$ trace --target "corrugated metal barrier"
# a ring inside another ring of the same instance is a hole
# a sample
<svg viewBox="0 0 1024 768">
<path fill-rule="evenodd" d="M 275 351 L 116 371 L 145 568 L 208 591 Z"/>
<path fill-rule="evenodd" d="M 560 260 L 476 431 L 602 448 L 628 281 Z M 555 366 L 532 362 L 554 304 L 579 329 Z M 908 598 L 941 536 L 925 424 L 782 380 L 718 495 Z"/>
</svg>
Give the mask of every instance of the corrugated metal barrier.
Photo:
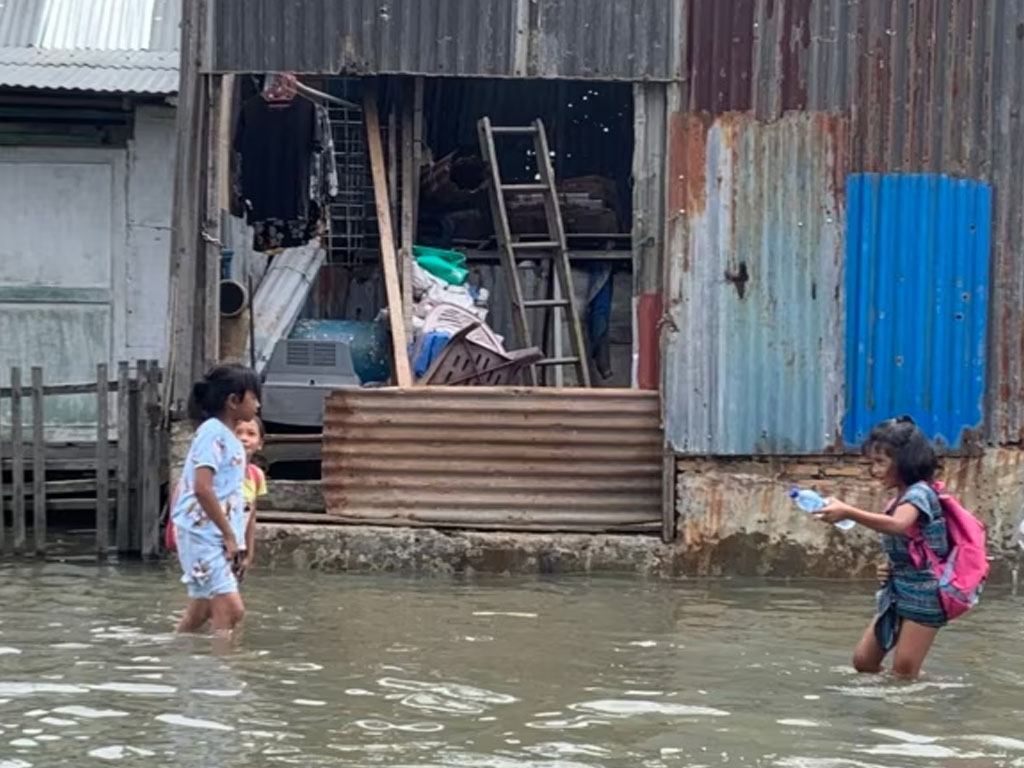
<svg viewBox="0 0 1024 768">
<path fill-rule="evenodd" d="M 682 5 L 676 0 L 454 0 L 212 0 L 211 60 L 204 63 L 211 72 L 288 70 L 324 74 L 416 74 L 432 76 L 536 77 L 611 80 L 677 80 L 682 77 Z"/>
<path fill-rule="evenodd" d="M 335 391 L 326 405 L 323 453 L 323 484 L 328 514 L 354 523 L 515 530 L 606 531 L 660 531 L 662 527 L 662 467 L 663 447 L 658 394 L 633 390 L 557 390 L 466 387 Z"/>
<path fill-rule="evenodd" d="M 936 175 L 854 174 L 847 181 L 847 412 L 845 434 L 848 443 L 859 444 L 879 420 L 906 412 L 932 437 L 953 447 L 977 440 L 984 414 L 989 271 L 991 239 L 992 189 L 988 184 Z"/>
<path fill-rule="evenodd" d="M 986 437 L 994 443 L 1024 443 L 1024 239 L 1024 79 L 1024 0 L 708 0 L 684 0 L 687 10 L 687 91 L 683 103 L 693 110 L 721 113 L 741 110 L 771 121 L 792 110 L 850 111 L 849 171 L 939 173 L 975 178 L 993 183 L 992 278 Z"/>
<path fill-rule="evenodd" d="M 842 202 L 844 118 L 835 115 L 795 113 L 768 125 L 748 115 L 681 116 L 673 124 L 670 138 L 668 318 L 665 371 L 666 434 L 672 446 L 682 454 L 814 454 L 840 443 L 842 416 Z"/>
</svg>

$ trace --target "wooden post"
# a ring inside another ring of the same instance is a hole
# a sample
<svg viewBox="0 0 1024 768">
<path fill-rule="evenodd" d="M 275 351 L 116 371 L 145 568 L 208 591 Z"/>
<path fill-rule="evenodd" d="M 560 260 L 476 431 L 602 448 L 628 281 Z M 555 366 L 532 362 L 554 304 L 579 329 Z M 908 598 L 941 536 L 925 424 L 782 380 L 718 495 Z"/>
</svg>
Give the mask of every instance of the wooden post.
<svg viewBox="0 0 1024 768">
<path fill-rule="evenodd" d="M 33 520 L 34 550 L 37 555 L 45 554 L 47 532 L 45 478 L 46 474 L 44 406 L 43 393 L 43 368 L 36 366 L 31 369 L 32 389 L 33 436 L 33 454 L 32 463 L 33 485 Z"/>
<path fill-rule="evenodd" d="M 401 160 L 402 179 L 401 188 L 401 260 L 403 320 L 407 334 L 412 334 L 413 294 L 413 251 L 416 224 L 414 218 L 414 193 L 419 181 L 415 172 L 414 129 L 414 111 L 415 85 L 410 81 L 402 87 Z"/>
<path fill-rule="evenodd" d="M 365 91 L 364 104 L 368 146 L 373 181 L 383 268 L 391 332 L 396 382 L 399 387 L 409 387 L 413 383 L 407 345 L 407 336 L 402 318 L 402 301 L 394 242 L 394 236 L 389 203 L 377 104 L 377 90 L 375 84 L 369 84 Z"/>
<path fill-rule="evenodd" d="M 415 77 L 414 82 L 414 112 L 413 125 L 414 159 L 413 163 L 415 178 L 413 193 L 413 210 L 414 232 L 418 225 L 420 186 L 420 176 L 422 164 L 423 152 L 424 99 L 424 77 Z"/>
<path fill-rule="evenodd" d="M 181 62 L 176 113 L 176 161 L 172 211 L 170 289 L 170 343 L 168 369 L 172 374 L 168 379 L 164 398 L 170 408 L 183 407 L 191 386 L 199 371 L 203 350 L 196 350 L 196 326 L 205 317 L 200 290 L 203 283 L 198 270 L 204 262 L 197 256 L 202 246 L 203 211 L 205 196 L 201 183 L 205 173 L 206 138 L 209 130 L 206 88 L 199 67 L 203 54 L 207 16 L 205 0 L 181 0 Z"/>
<path fill-rule="evenodd" d="M 6 546 L 6 528 L 4 494 L 3 471 L 3 453 L 2 449 L 3 443 L 2 416 L 3 411 L 2 406 L 3 399 L 0 395 L 0 554 L 2 554 Z"/>
<path fill-rule="evenodd" d="M 26 545 L 25 514 L 24 459 L 22 408 L 21 368 L 13 367 L 10 374 L 11 394 L 11 420 L 12 464 L 12 523 L 13 545 L 15 553 L 23 553 Z"/>
<path fill-rule="evenodd" d="M 201 370 L 205 371 L 217 362 L 220 356 L 220 309 L 221 213 L 217 177 L 219 165 L 218 158 L 221 115 L 221 80 L 219 76 L 210 75 L 205 77 L 208 94 L 208 133 L 206 143 L 206 182 L 203 233 L 204 246 L 203 261 L 203 307 L 205 314 L 203 322 L 203 335 L 201 339 L 203 353 Z"/>
<path fill-rule="evenodd" d="M 110 530 L 109 507 L 109 464 L 108 459 L 109 437 L 109 380 L 107 363 L 99 363 L 97 367 L 97 433 L 96 462 L 96 541 L 97 555 L 101 558 L 105 558 L 109 548 Z"/>
<path fill-rule="evenodd" d="M 126 360 L 118 363 L 117 422 L 117 462 L 116 471 L 117 475 L 116 514 L 116 546 L 119 554 L 130 550 L 130 530 L 129 515 L 130 505 L 129 492 L 131 437 L 130 400 L 130 375 L 129 364 Z"/>
<path fill-rule="evenodd" d="M 675 540 L 677 527 L 676 522 L 676 490 L 677 476 L 675 455 L 670 446 L 666 443 L 663 454 L 662 493 L 662 538 L 665 543 L 671 543 Z"/>
<path fill-rule="evenodd" d="M 129 521 L 129 542 L 126 552 L 137 553 L 141 552 L 141 509 L 143 501 L 144 485 L 142 456 L 144 451 L 144 420 L 140 418 L 142 410 L 143 388 L 147 364 L 143 361 L 137 361 L 135 378 L 130 387 L 129 402 L 129 433 L 131 437 L 129 461 L 130 472 Z"/>
<path fill-rule="evenodd" d="M 156 361 L 149 361 L 144 378 L 140 376 L 140 386 L 144 387 L 140 400 L 141 405 L 140 422 L 144 434 L 142 463 L 143 489 L 141 503 L 141 520 L 142 524 L 141 551 L 142 558 L 156 558 L 159 554 L 159 541 L 160 445 L 159 441 L 160 421 L 158 391 L 159 370 Z"/>
<path fill-rule="evenodd" d="M 236 76 L 232 74 L 226 74 L 221 76 L 221 84 L 219 96 L 219 111 L 218 115 L 216 161 L 217 167 L 218 207 L 225 211 L 230 210 L 231 204 L 231 192 L 230 183 L 232 154 L 233 110 L 235 82 Z"/>
<path fill-rule="evenodd" d="M 399 167 L 398 132 L 398 123 L 397 106 L 393 97 L 388 110 L 388 126 L 386 163 L 388 183 L 388 192 L 392 223 L 398 216 Z"/>
</svg>

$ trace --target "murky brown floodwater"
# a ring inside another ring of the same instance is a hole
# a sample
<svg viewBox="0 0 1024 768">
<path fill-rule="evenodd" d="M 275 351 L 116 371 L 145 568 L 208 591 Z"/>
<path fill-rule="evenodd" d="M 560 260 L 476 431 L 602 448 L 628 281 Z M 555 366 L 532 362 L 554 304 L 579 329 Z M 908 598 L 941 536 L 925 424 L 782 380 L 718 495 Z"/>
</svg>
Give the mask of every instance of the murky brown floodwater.
<svg viewBox="0 0 1024 768">
<path fill-rule="evenodd" d="M 247 588 L 248 618 L 236 650 L 216 656 L 208 638 L 177 638 L 168 631 L 183 600 L 172 571 L 49 564 L 0 567 L 0 767 L 5 768 L 72 766 L 486 766 L 494 768 L 584 768 L 590 766 L 776 766 L 780 768 L 864 768 L 868 766 L 1024 766 L 1024 619 L 1020 599 L 992 590 L 979 613 L 942 634 L 924 681 L 909 685 L 853 676 L 846 665 L 850 647 L 867 617 L 870 586 L 673 585 L 602 579 L 454 581 L 300 574 L 255 574 Z"/>
</svg>

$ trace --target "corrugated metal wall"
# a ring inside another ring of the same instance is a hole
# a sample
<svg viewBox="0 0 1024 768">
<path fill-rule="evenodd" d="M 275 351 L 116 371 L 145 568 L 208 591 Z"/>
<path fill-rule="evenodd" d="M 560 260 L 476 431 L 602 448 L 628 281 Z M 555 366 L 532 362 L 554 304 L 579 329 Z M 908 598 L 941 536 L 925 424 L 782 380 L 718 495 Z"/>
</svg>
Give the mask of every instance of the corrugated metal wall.
<svg viewBox="0 0 1024 768">
<path fill-rule="evenodd" d="M 840 442 L 843 382 L 841 296 L 845 122 L 842 117 L 802 113 L 768 124 L 744 115 L 726 115 L 713 120 L 695 116 L 678 117 L 671 132 L 670 237 L 673 257 L 667 311 L 671 319 L 666 354 L 666 435 L 678 452 L 694 454 L 810 453 L 821 451 Z"/>
<path fill-rule="evenodd" d="M 533 530 L 661 530 L 662 442 L 658 393 L 626 390 L 601 391 L 489 389 L 473 388 L 337 391 L 327 400 L 323 455 L 323 482 L 328 513 L 351 522 Z"/>
<path fill-rule="evenodd" d="M 211 59 L 206 68 L 213 72 L 290 70 L 321 74 L 402 74 L 643 80 L 672 80 L 681 78 L 682 28 L 681 7 L 678 0 L 544 0 L 394 0 L 211 0 L 213 22 Z"/>
<path fill-rule="evenodd" d="M 994 190 L 992 241 L 992 283 L 986 437 L 999 443 L 1024 441 L 1024 232 L 1024 77 L 1024 0 L 684 0 L 687 10 L 687 80 L 684 108 L 716 114 L 739 110 L 770 121 L 790 110 L 847 112 L 852 119 L 847 152 L 850 171 L 933 173 L 970 177 L 992 183 Z"/>
<path fill-rule="evenodd" d="M 992 193 L 988 185 L 936 175 L 858 174 L 847 180 L 848 221 L 846 277 L 847 315 L 847 395 L 846 440 L 859 445 L 874 424 L 895 414 L 909 414 L 930 436 L 952 447 L 976 441 L 984 412 L 991 214 Z"/>
</svg>

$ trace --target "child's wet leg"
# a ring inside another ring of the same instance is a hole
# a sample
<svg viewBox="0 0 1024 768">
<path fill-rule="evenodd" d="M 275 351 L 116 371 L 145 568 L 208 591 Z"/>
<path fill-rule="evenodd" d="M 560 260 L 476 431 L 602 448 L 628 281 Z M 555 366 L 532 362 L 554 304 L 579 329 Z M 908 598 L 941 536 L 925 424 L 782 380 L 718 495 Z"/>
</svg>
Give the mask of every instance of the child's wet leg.
<svg viewBox="0 0 1024 768">
<path fill-rule="evenodd" d="M 892 674 L 900 678 L 908 680 L 916 680 L 919 675 L 925 659 L 938 633 L 938 628 L 927 626 L 905 619 L 902 624 L 898 641 L 894 649 Z"/>
<path fill-rule="evenodd" d="M 177 627 L 176 631 L 180 633 L 198 633 L 211 617 L 211 611 L 210 600 L 191 598 L 187 604 L 185 611 Z"/>
<path fill-rule="evenodd" d="M 245 610 L 240 594 L 236 591 L 230 593 L 214 596 L 210 602 L 212 617 L 213 632 L 229 632 L 235 629 L 244 616 Z"/>
<path fill-rule="evenodd" d="M 854 652 L 852 661 L 854 669 L 860 673 L 874 674 L 880 672 L 886 652 L 879 645 L 875 636 L 875 621 L 872 621 L 865 631 Z"/>
</svg>

